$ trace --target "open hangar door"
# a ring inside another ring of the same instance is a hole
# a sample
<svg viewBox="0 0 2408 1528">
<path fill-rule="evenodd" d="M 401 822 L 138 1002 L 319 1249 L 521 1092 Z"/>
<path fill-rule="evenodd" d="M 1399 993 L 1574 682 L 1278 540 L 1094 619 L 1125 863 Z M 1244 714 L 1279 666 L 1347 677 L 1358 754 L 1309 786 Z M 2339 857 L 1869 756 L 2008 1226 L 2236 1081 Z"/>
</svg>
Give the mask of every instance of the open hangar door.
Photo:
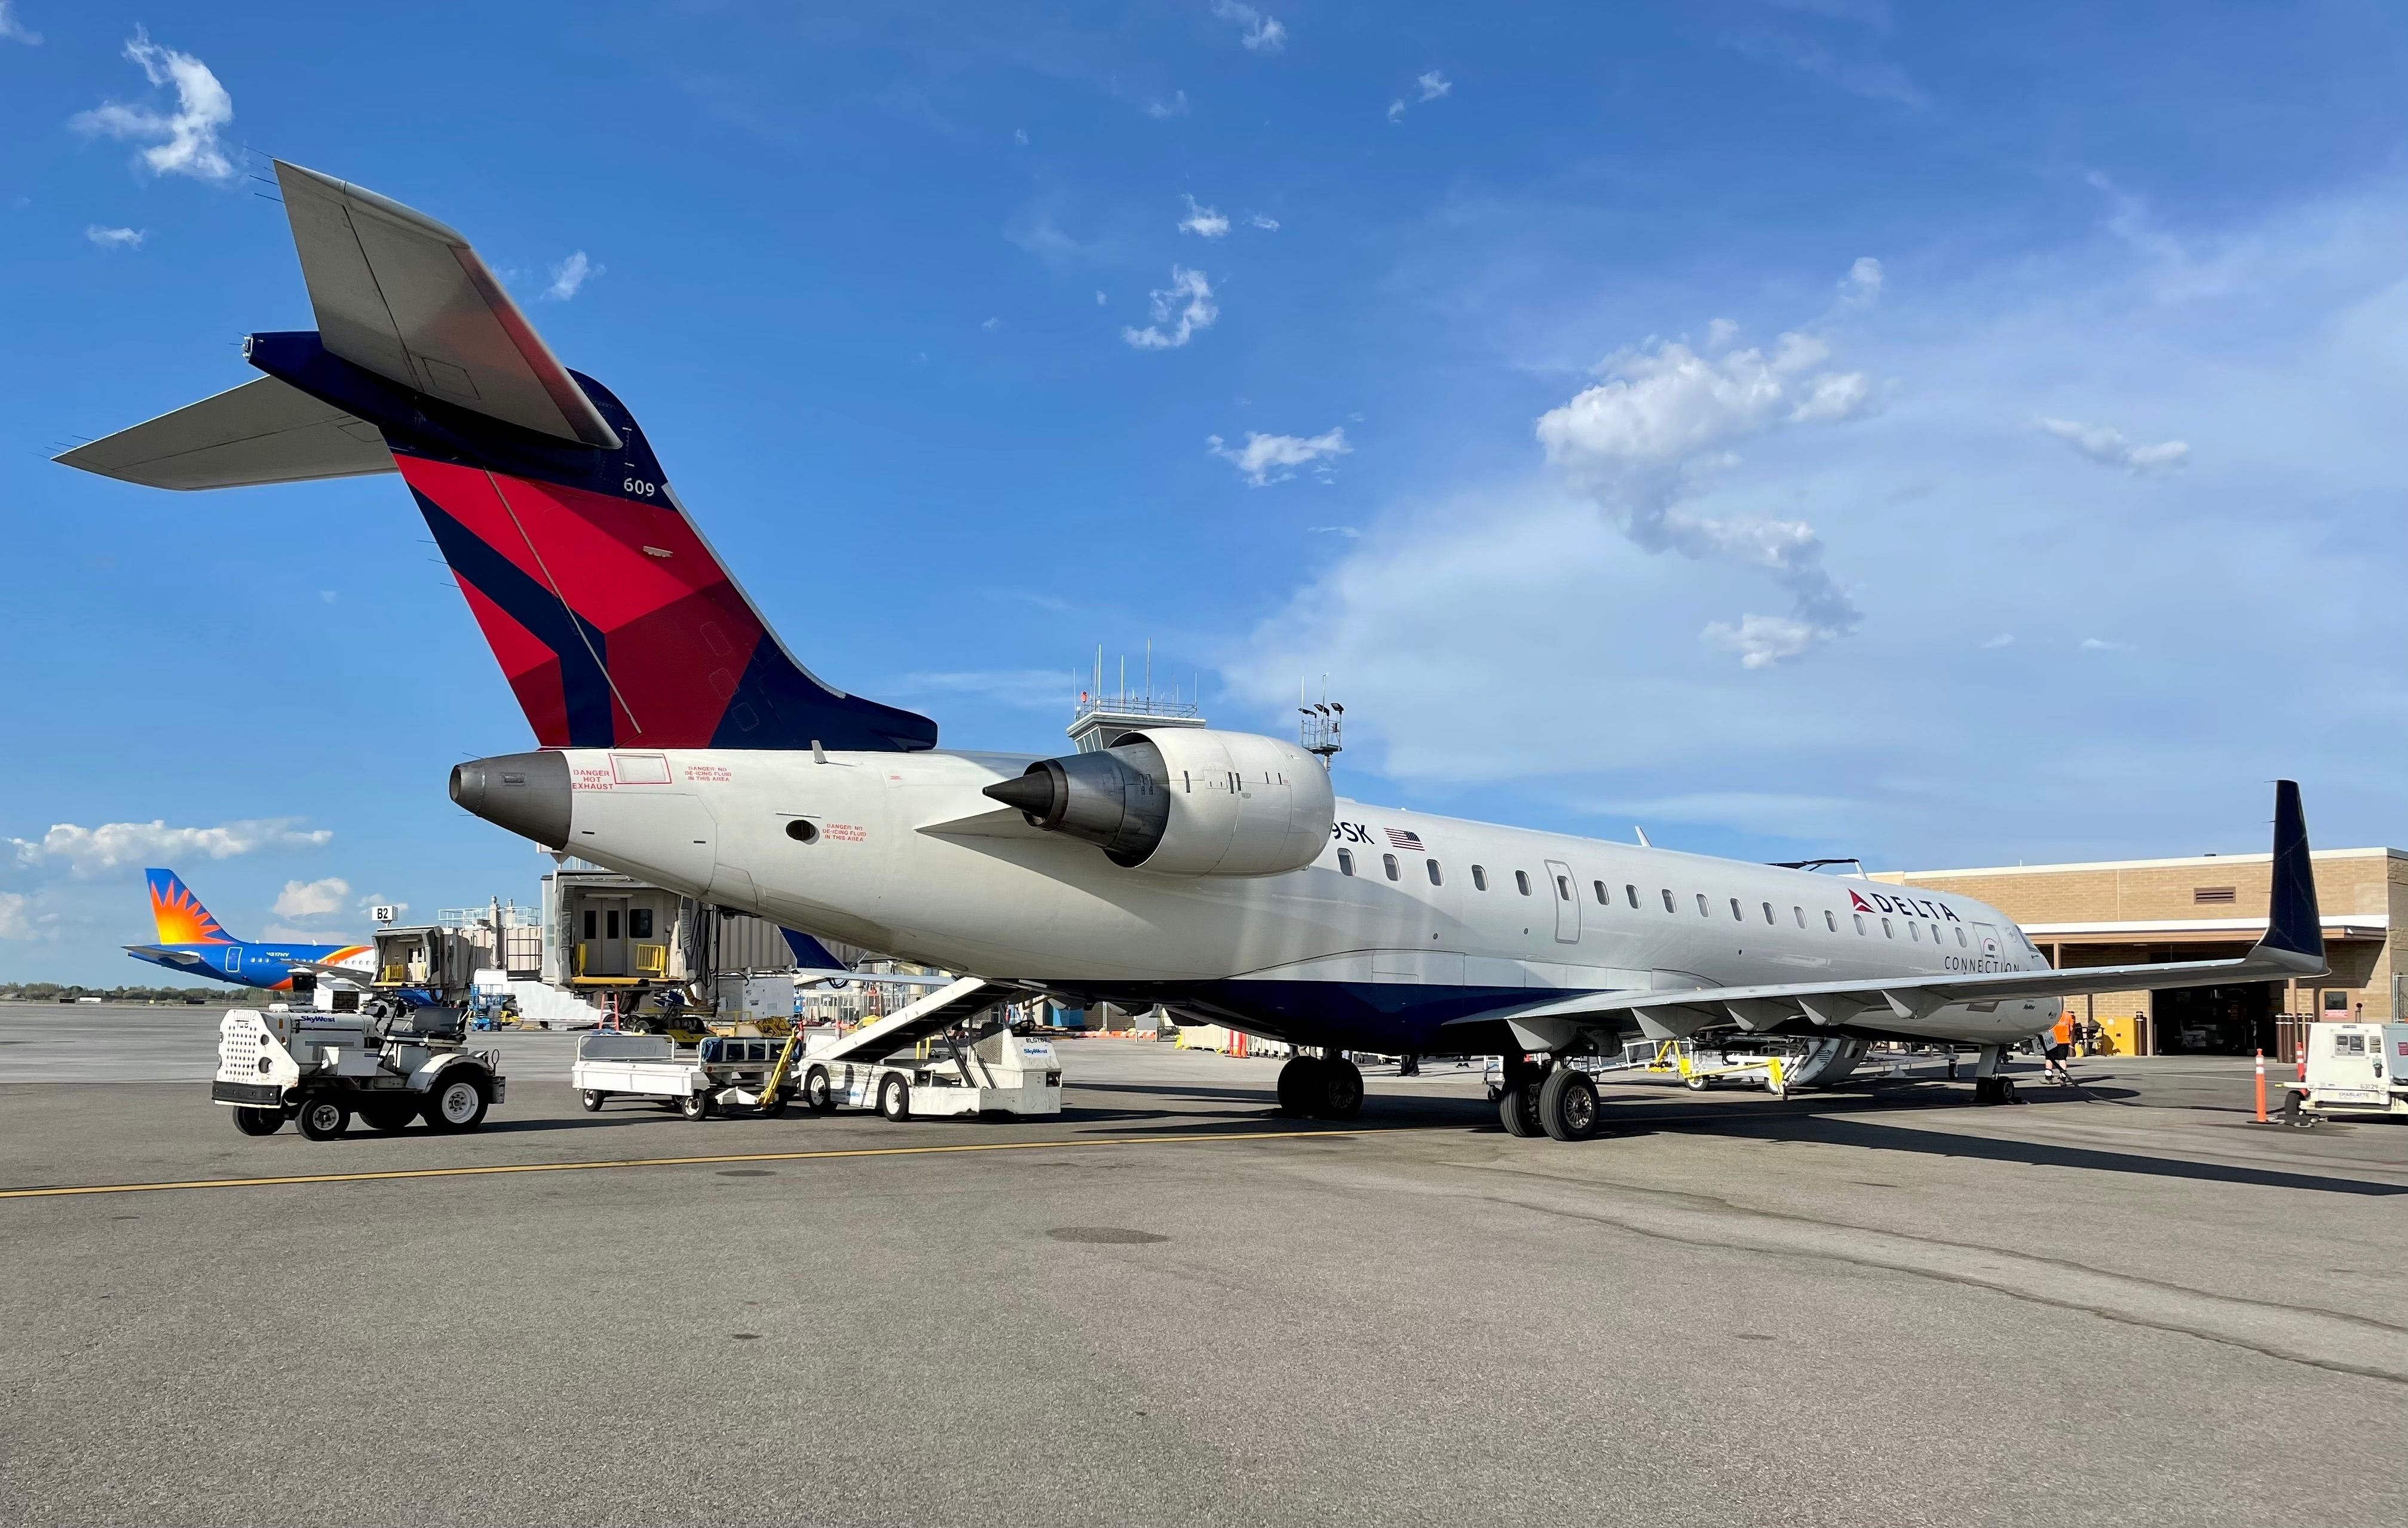
<svg viewBox="0 0 2408 1528">
<path fill-rule="evenodd" d="M 2158 1054 L 2248 1055 L 2260 1049 L 2272 1055 L 2277 1050 L 2275 1019 L 2283 992 L 2281 983 L 2251 983 L 2239 985 L 2166 989 L 2154 993 L 2153 1022 L 2155 1048 Z"/>
</svg>

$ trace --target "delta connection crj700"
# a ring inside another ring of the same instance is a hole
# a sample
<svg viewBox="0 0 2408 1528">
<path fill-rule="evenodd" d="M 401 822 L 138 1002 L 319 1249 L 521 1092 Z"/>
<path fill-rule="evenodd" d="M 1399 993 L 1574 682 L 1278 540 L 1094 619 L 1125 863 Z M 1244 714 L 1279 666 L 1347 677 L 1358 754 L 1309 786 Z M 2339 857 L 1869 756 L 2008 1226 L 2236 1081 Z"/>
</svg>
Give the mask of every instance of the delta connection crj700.
<svg viewBox="0 0 2408 1528">
<path fill-rule="evenodd" d="M 2242 959 L 2055 972 L 2004 915 L 1967 897 L 1866 892 L 1828 876 L 1340 802 L 1323 763 L 1292 742 L 1233 731 L 1135 727 L 1100 750 L 1048 759 L 939 748 L 933 721 L 836 690 L 798 664 L 697 532 L 630 413 L 607 388 L 561 365 L 464 237 L 437 221 L 360 188 L 280 162 L 276 167 L 319 329 L 248 337 L 253 381 L 63 455 L 64 464 L 152 487 L 198 489 L 398 471 L 415 498 L 542 747 L 455 768 L 450 792 L 463 807 L 545 845 L 811 933 L 1067 998 L 1152 1004 L 1310 1049 L 1504 1054 L 1503 1123 L 1515 1134 L 1583 1138 L 1600 1122 L 1595 1085 L 1561 1057 L 1711 1030 L 1820 1036 L 1846 1049 L 1890 1036 L 1976 1047 L 1976 1098 L 2007 1097 L 2002 1049 L 2056 1022 L 2066 994 L 2314 977 L 2326 967 L 2298 789 L 2277 785 L 2272 914 L 2265 937 Z M 1299 1055 L 1280 1078 L 1283 1105 L 1335 1119 L 1360 1108 L 1362 1079 L 1345 1060 Z"/>
</svg>

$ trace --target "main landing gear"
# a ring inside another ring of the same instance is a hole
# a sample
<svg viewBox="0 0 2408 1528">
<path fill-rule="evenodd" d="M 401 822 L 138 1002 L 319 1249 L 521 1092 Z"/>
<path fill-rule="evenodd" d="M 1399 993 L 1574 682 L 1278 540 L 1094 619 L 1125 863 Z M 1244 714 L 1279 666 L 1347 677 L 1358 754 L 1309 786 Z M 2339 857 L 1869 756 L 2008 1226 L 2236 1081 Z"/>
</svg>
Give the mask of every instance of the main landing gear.
<svg viewBox="0 0 2408 1528">
<path fill-rule="evenodd" d="M 1975 1066 L 1972 1103 L 1977 1106 L 2011 1105 L 2020 1102 L 2014 1080 L 2000 1070 L 2004 1054 L 2004 1046 L 1985 1045 L 1978 1048 Z"/>
<path fill-rule="evenodd" d="M 1498 1095 L 1500 1121 L 1508 1135 L 1529 1138 L 1542 1135 L 1562 1142 L 1586 1140 L 1596 1135 L 1603 1120 L 1597 1088 L 1587 1073 L 1561 1059 L 1543 1064 L 1523 1057 L 1507 1057 L 1504 1082 Z"/>
<path fill-rule="evenodd" d="M 1279 1075 L 1276 1089 L 1281 1110 L 1288 1115 L 1330 1120 L 1350 1120 L 1359 1115 L 1365 1094 L 1361 1074 L 1354 1063 L 1341 1057 L 1320 1057 L 1298 1054 L 1289 1061 Z"/>
</svg>

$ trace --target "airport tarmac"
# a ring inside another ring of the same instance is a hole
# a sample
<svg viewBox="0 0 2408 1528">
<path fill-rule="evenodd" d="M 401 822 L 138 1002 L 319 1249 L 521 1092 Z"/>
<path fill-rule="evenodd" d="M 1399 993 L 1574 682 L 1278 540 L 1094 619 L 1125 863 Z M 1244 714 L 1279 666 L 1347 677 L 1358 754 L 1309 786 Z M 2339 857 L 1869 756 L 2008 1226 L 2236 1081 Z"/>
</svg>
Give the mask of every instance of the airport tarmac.
<svg viewBox="0 0 2408 1528">
<path fill-rule="evenodd" d="M 475 1136 L 241 1137 L 206 1094 L 219 1010 L 0 1007 L 0 1522 L 688 1523 L 760 1517 L 840 1523 L 1600 1521 L 1661 1523 L 2399 1522 L 2408 1514 L 2408 1130 L 2370 1122 L 2301 1132 L 2248 1123 L 2249 1064 L 2211 1058 L 2076 1063 L 2087 1095 L 2025 1085 L 2028 1107 L 1971 1109 L 1960 1086 L 1915 1079 L 1796 1099 L 1618 1084 L 1607 1090 L 1612 1135 L 1577 1147 L 1504 1136 L 1473 1073 L 1372 1074 L 1365 1118 L 1350 1128 L 1287 1121 L 1268 1107 L 1275 1066 L 1125 1041 L 1066 1042 L 1068 1107 L 1058 1121 L 888 1122 L 862 1114 L 690 1121 L 640 1105 L 581 1113 L 565 1081 L 573 1036 L 505 1034 L 510 1099 Z"/>
</svg>

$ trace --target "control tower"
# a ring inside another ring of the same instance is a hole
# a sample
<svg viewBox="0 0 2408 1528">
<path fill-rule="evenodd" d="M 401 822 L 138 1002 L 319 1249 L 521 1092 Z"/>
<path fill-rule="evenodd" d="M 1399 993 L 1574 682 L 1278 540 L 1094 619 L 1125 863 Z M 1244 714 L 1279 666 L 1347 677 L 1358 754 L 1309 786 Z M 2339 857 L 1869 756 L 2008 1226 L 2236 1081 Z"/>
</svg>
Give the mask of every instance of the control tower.
<svg viewBox="0 0 2408 1528">
<path fill-rule="evenodd" d="M 1106 694 L 1102 683 L 1102 659 L 1100 648 L 1096 657 L 1093 689 L 1081 692 L 1067 734 L 1078 751 L 1102 751 L 1121 734 L 1137 729 L 1201 728 L 1209 725 L 1197 704 L 1157 697 L 1152 693 L 1150 643 L 1142 692 L 1134 693 L 1128 690 L 1125 657 L 1121 661 L 1117 693 Z"/>
</svg>

